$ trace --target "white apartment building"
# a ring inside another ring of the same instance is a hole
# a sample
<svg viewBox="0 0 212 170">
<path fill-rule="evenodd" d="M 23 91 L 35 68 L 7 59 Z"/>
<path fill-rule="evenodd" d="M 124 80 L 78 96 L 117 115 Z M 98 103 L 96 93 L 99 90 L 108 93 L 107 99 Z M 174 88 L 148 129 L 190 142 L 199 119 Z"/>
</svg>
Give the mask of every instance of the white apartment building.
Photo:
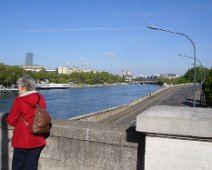
<svg viewBox="0 0 212 170">
<path fill-rule="evenodd" d="M 42 66 L 34 65 L 21 65 L 20 67 L 28 71 L 32 71 L 37 72 L 41 71 L 43 68 Z"/>
<path fill-rule="evenodd" d="M 85 68 L 76 67 L 72 66 L 73 67 L 67 66 L 59 66 L 58 69 L 58 73 L 61 74 L 70 74 L 74 72 L 83 72 L 87 73 L 88 72 L 92 72 L 97 73 L 95 72 L 100 72 L 102 71 L 93 70 L 95 69 Z"/>
<path fill-rule="evenodd" d="M 69 67 L 65 66 L 62 66 L 58 67 L 58 73 L 61 74 L 70 74 L 70 70 Z"/>
</svg>

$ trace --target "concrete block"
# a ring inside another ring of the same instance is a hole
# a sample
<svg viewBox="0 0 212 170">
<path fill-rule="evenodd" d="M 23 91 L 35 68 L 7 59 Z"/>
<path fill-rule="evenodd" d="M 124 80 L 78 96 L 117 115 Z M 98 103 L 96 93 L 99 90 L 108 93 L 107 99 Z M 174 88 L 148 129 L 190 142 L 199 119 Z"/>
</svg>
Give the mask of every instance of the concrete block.
<svg viewBox="0 0 212 170">
<path fill-rule="evenodd" d="M 140 132 L 150 133 L 157 134 L 161 134 L 179 136 L 195 137 L 202 138 L 212 138 L 212 109 L 208 108 L 196 108 L 184 107 L 164 106 L 154 106 L 137 116 L 136 123 L 136 130 Z"/>
<path fill-rule="evenodd" d="M 145 170 L 211 170 L 212 168 L 212 159 L 211 155 L 212 151 L 212 142 L 208 142 L 189 140 L 175 139 L 146 136 L 146 143 L 145 166 Z"/>
</svg>

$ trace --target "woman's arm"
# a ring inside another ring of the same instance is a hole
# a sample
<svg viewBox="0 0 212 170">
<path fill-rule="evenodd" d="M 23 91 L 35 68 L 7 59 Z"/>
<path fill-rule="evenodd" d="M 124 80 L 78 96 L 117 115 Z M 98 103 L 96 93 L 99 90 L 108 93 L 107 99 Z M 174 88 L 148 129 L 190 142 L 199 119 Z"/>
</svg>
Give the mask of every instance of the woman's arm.
<svg viewBox="0 0 212 170">
<path fill-rule="evenodd" d="M 18 118 L 19 118 L 20 114 L 20 108 L 19 110 L 20 106 L 20 99 L 19 101 L 18 97 L 16 97 L 13 104 L 9 114 L 7 118 L 8 125 L 9 123 L 11 126 L 15 126 Z"/>
</svg>

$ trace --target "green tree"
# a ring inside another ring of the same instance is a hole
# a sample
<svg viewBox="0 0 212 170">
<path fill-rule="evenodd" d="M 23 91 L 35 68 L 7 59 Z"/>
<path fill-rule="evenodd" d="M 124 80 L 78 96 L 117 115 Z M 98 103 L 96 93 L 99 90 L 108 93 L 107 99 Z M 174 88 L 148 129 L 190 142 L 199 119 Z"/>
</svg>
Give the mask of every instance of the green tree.
<svg viewBox="0 0 212 170">
<path fill-rule="evenodd" d="M 177 85 L 178 84 L 181 84 L 187 83 L 191 82 L 183 77 L 181 77 L 178 81 Z"/>
<path fill-rule="evenodd" d="M 16 66 L 0 65 L 0 84 L 7 87 L 8 86 L 12 86 L 10 85 L 16 84 L 17 79 L 24 75 L 25 74 L 27 74 L 27 72 L 23 69 L 17 66 Z"/>
<path fill-rule="evenodd" d="M 203 84 L 203 92 L 205 96 L 206 104 L 207 106 L 212 107 L 212 68 L 210 68 L 207 72 L 206 78 Z"/>
<path fill-rule="evenodd" d="M 194 68 L 192 68 L 188 69 L 188 71 L 184 74 L 183 78 L 189 81 L 189 82 L 193 82 L 194 80 Z M 196 80 L 197 82 L 201 82 L 201 71 L 201 67 L 196 67 Z M 204 75 L 204 71 L 205 72 L 204 70 L 207 68 L 202 68 L 203 69 L 202 72 L 203 76 Z"/>
</svg>

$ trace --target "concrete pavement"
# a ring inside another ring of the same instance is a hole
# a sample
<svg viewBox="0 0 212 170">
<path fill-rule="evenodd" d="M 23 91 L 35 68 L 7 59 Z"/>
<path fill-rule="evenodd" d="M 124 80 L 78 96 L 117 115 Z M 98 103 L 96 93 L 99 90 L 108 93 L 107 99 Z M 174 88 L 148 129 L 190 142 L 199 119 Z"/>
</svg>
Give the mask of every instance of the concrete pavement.
<svg viewBox="0 0 212 170">
<path fill-rule="evenodd" d="M 99 121 L 98 122 L 106 124 L 114 124 L 131 126 L 135 126 L 135 123 L 137 115 L 143 112 L 152 106 L 161 105 L 179 106 L 192 107 L 192 102 L 193 86 L 194 85 L 190 84 L 189 85 L 185 85 L 177 86 L 165 89 L 160 92 L 153 95 L 147 99 L 137 103 L 128 107 L 124 110 L 121 111 L 115 115 Z M 196 99 L 199 99 L 200 95 L 199 96 L 200 92 L 198 87 L 197 92 Z"/>
</svg>

